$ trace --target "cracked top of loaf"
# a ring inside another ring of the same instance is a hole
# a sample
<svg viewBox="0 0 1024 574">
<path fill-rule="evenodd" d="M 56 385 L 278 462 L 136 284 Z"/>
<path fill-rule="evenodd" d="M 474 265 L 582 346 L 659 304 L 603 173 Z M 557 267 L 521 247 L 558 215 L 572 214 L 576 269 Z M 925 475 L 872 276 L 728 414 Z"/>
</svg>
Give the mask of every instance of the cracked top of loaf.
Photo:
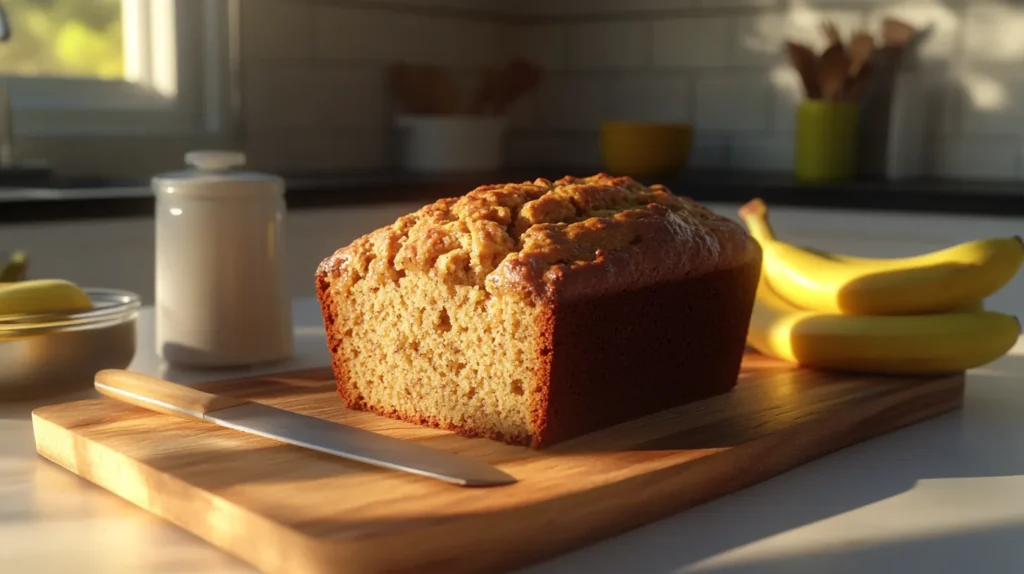
<svg viewBox="0 0 1024 574">
<path fill-rule="evenodd" d="M 481 186 L 461 197 L 441 199 L 353 241 L 323 261 L 317 273 L 331 277 L 334 287 L 346 290 L 359 281 L 387 282 L 412 273 L 432 274 L 448 284 L 480 287 L 495 295 L 512 292 L 540 297 L 563 290 L 594 291 L 671 278 L 677 279 L 734 267 L 760 256 L 760 248 L 741 225 L 659 185 L 645 186 L 630 178 L 600 175 Z"/>
</svg>

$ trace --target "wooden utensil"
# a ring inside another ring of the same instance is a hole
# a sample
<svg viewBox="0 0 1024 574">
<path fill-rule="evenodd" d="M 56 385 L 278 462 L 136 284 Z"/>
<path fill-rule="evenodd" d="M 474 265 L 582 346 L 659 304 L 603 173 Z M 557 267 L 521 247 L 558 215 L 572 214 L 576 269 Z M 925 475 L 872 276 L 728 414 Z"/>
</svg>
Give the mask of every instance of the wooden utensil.
<svg viewBox="0 0 1024 574">
<path fill-rule="evenodd" d="M 872 71 L 870 60 L 874 52 L 875 44 L 873 37 L 868 33 L 861 31 L 854 34 L 851 39 L 849 53 L 850 64 L 840 97 L 843 101 L 858 102 L 871 77 Z"/>
<path fill-rule="evenodd" d="M 473 114 L 486 114 L 493 103 L 497 92 L 500 75 L 498 70 L 492 68 L 484 71 L 480 80 L 477 91 L 474 96 L 470 105 L 469 112 Z"/>
<path fill-rule="evenodd" d="M 821 88 L 818 76 L 818 58 L 810 48 L 805 45 L 792 42 L 786 42 L 787 53 L 791 62 L 801 78 L 806 97 L 810 99 L 821 99 Z"/>
<path fill-rule="evenodd" d="M 848 76 L 844 90 L 843 99 L 849 102 L 858 102 L 871 79 L 873 74 L 873 66 L 869 60 L 863 64 L 857 74 L 853 76 Z"/>
<path fill-rule="evenodd" d="M 431 102 L 431 110 L 433 114 L 447 115 L 456 114 L 460 109 L 460 96 L 458 88 L 447 69 L 437 65 L 422 65 L 422 78 Z"/>
<path fill-rule="evenodd" d="M 894 18 L 885 18 L 882 24 L 882 51 L 893 67 L 898 67 L 902 60 L 907 46 L 915 35 L 915 29 L 905 22 Z"/>
<path fill-rule="evenodd" d="M 829 43 L 829 46 L 842 45 L 842 41 L 841 36 L 837 28 L 832 21 L 826 19 L 821 24 L 821 29 Z"/>
<path fill-rule="evenodd" d="M 500 78 L 495 98 L 494 115 L 503 115 L 509 106 L 524 95 L 536 88 L 540 84 L 543 74 L 539 67 L 524 58 L 515 58 L 507 64 Z"/>
<path fill-rule="evenodd" d="M 829 41 L 829 45 L 819 60 L 819 81 L 822 91 L 822 98 L 826 100 L 835 100 L 841 97 L 850 65 L 850 60 L 837 28 L 830 20 L 824 20 L 821 25 L 822 32 Z"/>
<path fill-rule="evenodd" d="M 453 114 L 459 112 L 459 92 L 447 69 L 437 65 L 413 64 L 399 62 L 391 66 L 390 73 L 392 90 L 406 111 L 413 114 Z"/>
<path fill-rule="evenodd" d="M 873 37 L 865 32 L 861 31 L 853 34 L 850 45 L 850 66 L 848 74 L 851 78 L 858 75 L 862 67 L 870 60 L 875 48 L 875 43 Z"/>
<path fill-rule="evenodd" d="M 822 55 L 819 62 L 819 82 L 821 86 L 823 100 L 835 100 L 841 97 L 850 66 L 850 61 L 841 44 L 832 44 Z"/>
<path fill-rule="evenodd" d="M 384 470 L 203 423 L 153 413 L 105 398 L 48 405 L 31 413 L 36 447 L 40 455 L 202 538 L 270 574 L 305 572 L 491 572 L 515 570 L 745 488 L 839 449 L 955 409 L 962 404 L 965 376 L 875 377 L 799 369 L 754 353 L 747 353 L 736 387 L 730 392 L 587 435 L 546 450 L 534 451 L 483 439 L 471 439 L 343 408 L 330 369 L 257 376 L 194 386 L 199 390 L 250 400 L 483 460 L 519 478 L 518 483 L 496 489 L 464 489 L 421 477 Z"/>
<path fill-rule="evenodd" d="M 884 19 L 882 23 L 883 46 L 904 47 L 915 34 L 915 29 L 910 24 L 898 19 L 889 17 Z"/>
<path fill-rule="evenodd" d="M 413 67 L 403 62 L 392 64 L 389 71 L 391 91 L 407 113 L 416 114 L 423 114 L 430 112 L 430 103 L 424 96 L 424 92 L 419 75 Z"/>
</svg>

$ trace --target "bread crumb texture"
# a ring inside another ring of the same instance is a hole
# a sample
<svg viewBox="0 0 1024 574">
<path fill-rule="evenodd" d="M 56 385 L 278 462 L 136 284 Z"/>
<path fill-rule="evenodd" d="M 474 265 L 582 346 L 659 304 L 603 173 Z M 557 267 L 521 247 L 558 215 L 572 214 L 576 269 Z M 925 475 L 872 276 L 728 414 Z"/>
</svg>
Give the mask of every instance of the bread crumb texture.
<svg viewBox="0 0 1024 574">
<path fill-rule="evenodd" d="M 620 254 L 631 260 L 644 249 L 657 252 L 658 266 L 673 270 L 675 278 L 706 273 L 746 262 L 753 243 L 740 225 L 660 186 L 646 187 L 627 177 L 597 176 L 482 186 L 463 196 L 440 200 L 356 240 L 323 261 L 317 275 L 339 391 L 348 405 L 413 422 L 519 444 L 529 444 L 542 430 L 550 365 L 552 316 L 550 298 L 562 277 L 579 268 L 603 270 L 609 257 Z"/>
</svg>

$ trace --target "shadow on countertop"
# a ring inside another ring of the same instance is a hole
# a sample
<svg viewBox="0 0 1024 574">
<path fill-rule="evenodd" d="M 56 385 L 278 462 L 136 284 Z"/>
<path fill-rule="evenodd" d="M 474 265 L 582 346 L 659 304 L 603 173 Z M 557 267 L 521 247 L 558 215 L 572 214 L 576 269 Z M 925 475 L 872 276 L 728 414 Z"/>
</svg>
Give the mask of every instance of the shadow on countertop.
<svg viewBox="0 0 1024 574">
<path fill-rule="evenodd" d="M 1024 216 L 1024 183 L 939 180 L 935 179 L 893 182 L 876 180 L 863 180 L 815 185 L 800 183 L 788 173 L 707 171 L 688 170 L 677 175 L 658 178 L 640 178 L 645 184 L 662 183 L 676 193 L 704 202 L 741 203 L 758 196 L 775 205 L 832 209 L 849 209 L 928 213 L 947 213 L 1015 217 Z M 283 174 L 287 182 L 287 202 L 290 210 L 410 202 L 428 203 L 439 198 L 460 195 L 479 185 L 498 182 L 530 181 L 539 177 L 554 179 L 570 174 L 581 176 L 599 172 L 600 168 L 538 168 L 509 170 L 499 173 L 447 176 L 430 176 L 387 171 L 337 174 Z M 105 185 L 97 179 L 65 180 L 53 185 L 0 186 L 0 222 L 18 222 L 73 219 L 152 216 L 153 197 L 146 181 L 118 181 Z"/>
<path fill-rule="evenodd" d="M 1017 500 L 1024 476 L 1024 449 L 1018 440 L 1024 430 L 1019 403 L 986 391 L 995 386 L 1012 393 L 1024 376 L 1024 355 L 1001 358 L 998 369 L 981 368 L 969 374 L 963 408 L 851 446 L 750 487 L 579 550 L 521 570 L 516 574 L 551 574 L 569 569 L 599 574 L 625 572 L 636 573 L 765 574 L 799 572 L 859 573 L 864 572 L 955 572 L 1018 573 L 1024 571 L 1024 554 L 1019 543 L 1024 527 Z M 974 507 L 983 502 L 989 506 L 1006 506 L 1005 519 L 982 524 Z M 934 527 L 922 530 L 920 520 L 903 520 L 901 513 L 924 510 L 935 508 Z M 814 533 L 801 533 L 801 529 L 819 523 Z M 968 515 L 962 522 L 952 518 L 958 511 Z M 776 539 L 788 535 L 786 544 Z"/>
</svg>

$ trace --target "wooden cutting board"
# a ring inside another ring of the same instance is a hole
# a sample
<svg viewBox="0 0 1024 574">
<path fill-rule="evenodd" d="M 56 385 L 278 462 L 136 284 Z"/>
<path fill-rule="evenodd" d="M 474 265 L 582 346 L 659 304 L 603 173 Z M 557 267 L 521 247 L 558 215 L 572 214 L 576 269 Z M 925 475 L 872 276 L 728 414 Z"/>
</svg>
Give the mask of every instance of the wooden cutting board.
<svg viewBox="0 0 1024 574">
<path fill-rule="evenodd" d="M 155 414 L 105 398 L 48 406 L 32 413 L 37 451 L 48 459 L 270 573 L 383 572 L 489 572 L 518 567 L 560 554 L 743 488 L 841 448 L 954 409 L 963 403 L 963 375 L 914 379 L 852 376 L 794 369 L 756 354 L 748 354 L 735 391 L 608 429 L 538 452 L 479 439 L 469 439 L 345 409 L 335 393 L 332 375 L 326 369 L 198 385 L 206 389 L 357 426 L 492 462 L 521 480 L 515 485 L 475 490 L 372 467 L 211 425 Z"/>
</svg>

